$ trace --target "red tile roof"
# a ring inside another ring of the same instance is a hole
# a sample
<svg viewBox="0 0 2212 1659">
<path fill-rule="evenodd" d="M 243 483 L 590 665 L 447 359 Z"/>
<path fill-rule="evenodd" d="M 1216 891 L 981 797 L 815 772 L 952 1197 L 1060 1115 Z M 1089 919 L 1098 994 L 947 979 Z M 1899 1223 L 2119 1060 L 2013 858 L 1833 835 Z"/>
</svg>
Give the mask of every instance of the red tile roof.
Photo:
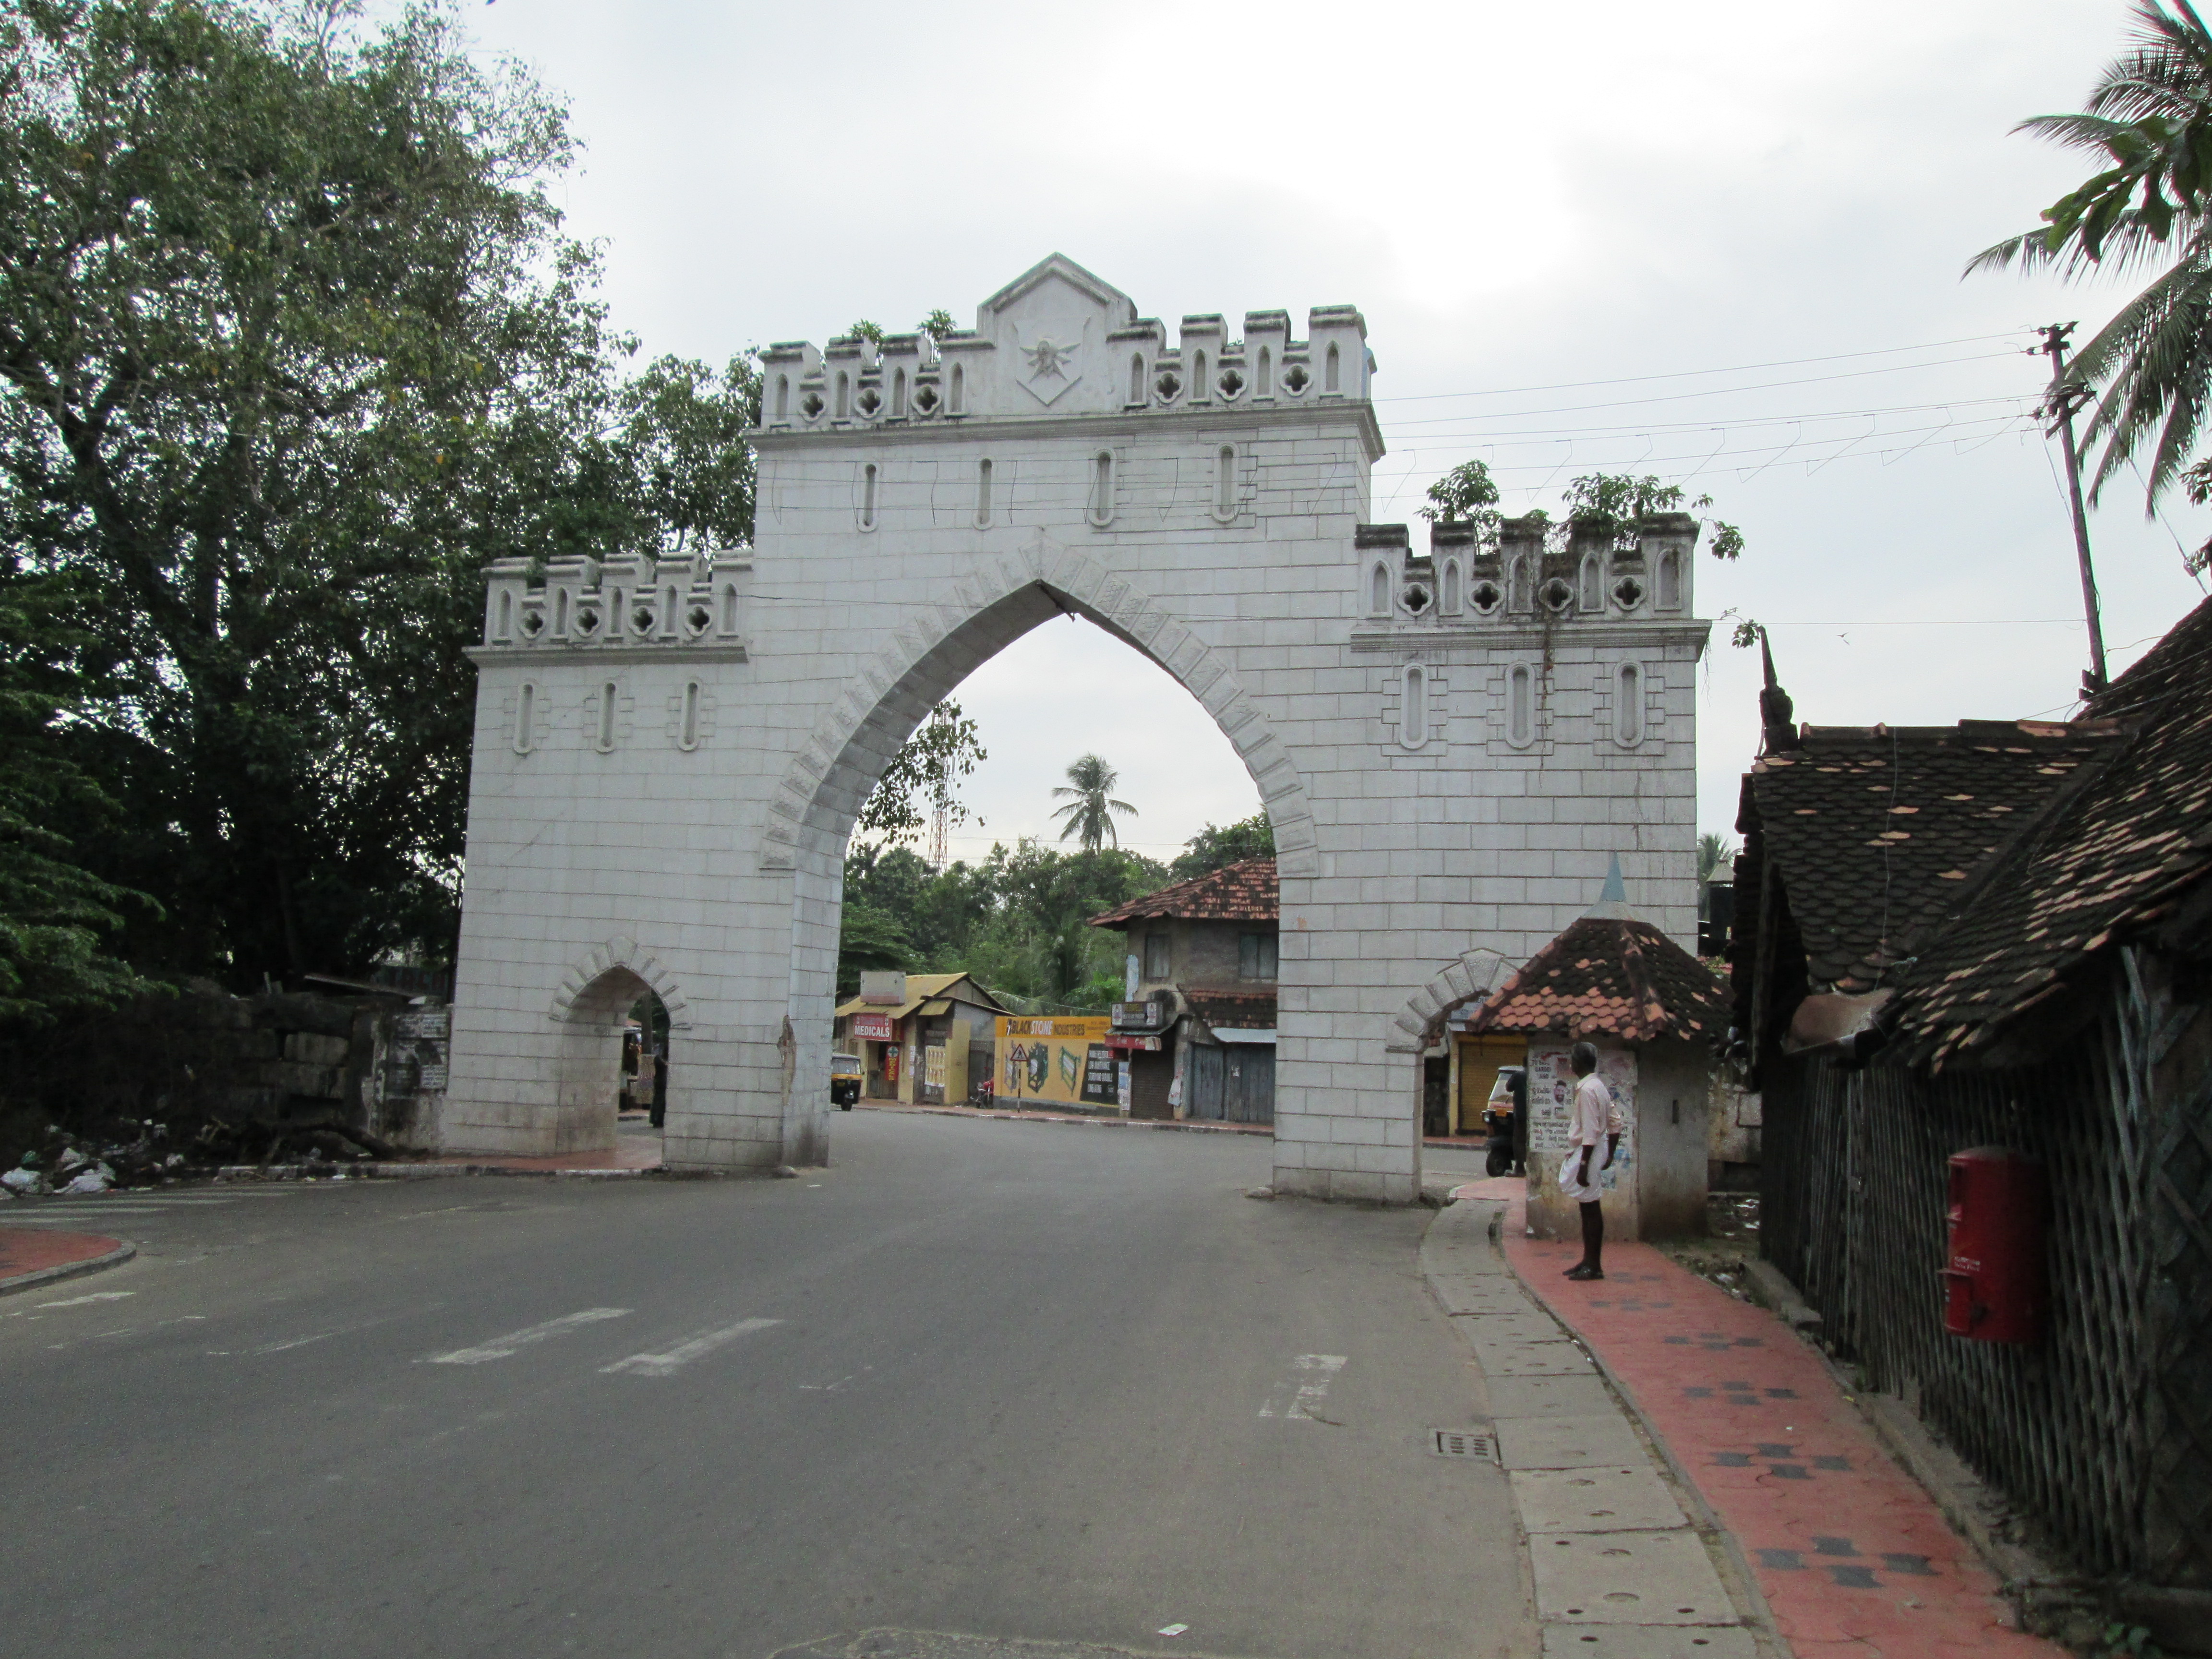
<svg viewBox="0 0 2212 1659">
<path fill-rule="evenodd" d="M 1468 1022 L 1468 1032 L 1561 1033 L 1575 1038 L 1602 1035 L 1633 1043 L 1666 1037 L 1716 1040 L 1729 1029 L 1725 988 L 1714 974 L 1652 924 L 1638 918 L 1590 916 L 1576 921 L 1485 1000 Z"/>
<path fill-rule="evenodd" d="M 1165 918 L 1277 922 L 1279 913 L 1279 887 L 1275 860 L 1259 858 L 1243 861 L 1132 901 L 1090 919 L 1091 926 L 1125 928 L 1139 919 Z"/>
</svg>

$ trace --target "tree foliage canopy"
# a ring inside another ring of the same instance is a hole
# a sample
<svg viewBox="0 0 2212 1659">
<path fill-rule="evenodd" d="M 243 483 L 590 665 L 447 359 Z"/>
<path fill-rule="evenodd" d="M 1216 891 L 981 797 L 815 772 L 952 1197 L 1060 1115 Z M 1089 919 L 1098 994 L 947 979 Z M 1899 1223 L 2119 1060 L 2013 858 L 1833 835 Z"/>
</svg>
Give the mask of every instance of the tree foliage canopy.
<svg viewBox="0 0 2212 1659">
<path fill-rule="evenodd" d="M 113 951 L 147 971 L 252 984 L 310 971 L 357 972 L 391 951 L 449 951 L 457 915 L 477 633 L 486 561 L 737 544 L 750 536 L 758 376 L 745 356 L 721 368 L 665 357 L 624 376 L 635 344 L 606 326 L 594 252 L 563 236 L 548 187 L 572 157 L 564 109 L 516 68 L 481 66 L 464 50 L 453 10 L 428 3 L 362 33 L 341 0 L 272 17 L 222 0 L 20 0 L 0 16 L 0 535 L 17 597 L 66 592 L 77 660 L 99 665 L 37 720 L 15 708 L 10 765 L 41 783 L 39 854 L 72 869 L 78 929 L 124 923 Z M 0 897 L 0 927 L 22 925 L 50 896 Z M 161 901 L 113 909 L 127 889 Z"/>
<path fill-rule="evenodd" d="M 2097 76 L 2081 112 L 2033 117 L 2014 128 L 2094 156 L 2096 172 L 2041 214 L 2042 226 L 1996 243 L 1968 262 L 1967 272 L 2016 266 L 2024 271 L 2055 270 L 2070 279 L 2163 263 L 2165 268 L 2080 349 L 2051 399 L 2054 409 L 2077 396 L 2093 398 L 2085 437 L 2103 446 L 2091 469 L 2091 500 L 2124 468 L 2141 468 L 2148 512 L 2178 483 L 2199 505 L 2212 496 L 2212 464 L 2191 465 L 2212 401 L 2212 33 L 2189 0 L 2136 0 L 2130 42 Z M 2190 562 L 2202 570 L 2209 549 L 2200 549 Z"/>
<path fill-rule="evenodd" d="M 1185 850 L 1170 865 L 1170 874 L 1175 881 L 1188 880 L 1253 858 L 1273 858 L 1276 850 L 1271 823 L 1264 809 L 1249 817 L 1219 828 L 1209 823 L 1185 844 Z"/>
</svg>

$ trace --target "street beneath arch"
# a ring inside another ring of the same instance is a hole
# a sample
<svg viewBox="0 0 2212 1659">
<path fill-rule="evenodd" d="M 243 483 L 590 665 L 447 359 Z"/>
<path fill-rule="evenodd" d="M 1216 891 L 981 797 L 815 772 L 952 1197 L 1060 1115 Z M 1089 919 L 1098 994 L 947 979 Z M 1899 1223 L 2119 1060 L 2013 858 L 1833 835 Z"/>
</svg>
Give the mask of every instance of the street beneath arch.
<svg viewBox="0 0 2212 1659">
<path fill-rule="evenodd" d="M 836 1120 L 832 1168 L 787 1181 L 438 1180 L 177 1189 L 98 1207 L 12 1208 L 9 1221 L 68 1218 L 137 1243 L 137 1261 L 0 1304 L 0 1387 L 10 1401 L 0 1550 L 11 1647 L 89 1655 L 538 1655 L 566 1651 L 763 1659 L 783 1647 L 884 1627 L 1271 1659 L 1533 1653 L 1535 1640 L 1506 1476 L 1486 1462 L 1433 1455 L 1431 1431 L 1475 1423 L 1481 1401 L 1465 1347 L 1424 1285 L 1416 1254 L 1428 1212 L 1247 1200 L 1271 1169 L 1265 1139 L 860 1113 Z"/>
</svg>

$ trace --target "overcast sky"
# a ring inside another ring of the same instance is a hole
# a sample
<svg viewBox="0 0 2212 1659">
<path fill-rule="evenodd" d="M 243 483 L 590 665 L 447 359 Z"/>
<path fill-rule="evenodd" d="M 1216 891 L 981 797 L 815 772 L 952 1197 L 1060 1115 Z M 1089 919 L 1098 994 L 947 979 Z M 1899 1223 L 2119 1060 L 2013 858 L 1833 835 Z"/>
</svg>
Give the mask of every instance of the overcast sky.
<svg viewBox="0 0 2212 1659">
<path fill-rule="evenodd" d="M 2033 324 L 2080 318 L 2086 339 L 2123 294 L 1959 272 L 1972 252 L 2019 228 L 2086 174 L 2079 161 L 2008 131 L 2022 116 L 2075 107 L 2127 22 L 2122 0 L 1852 0 L 1852 3 L 1301 4 L 723 3 L 501 0 L 467 14 L 485 51 L 512 53 L 570 100 L 586 161 L 559 189 L 572 234 L 604 240 L 613 319 L 659 351 L 718 359 L 769 339 L 823 338 L 862 317 L 903 328 L 938 305 L 969 323 L 978 301 L 1051 251 L 1067 253 L 1162 318 L 1352 301 L 1367 319 L 1388 455 L 1376 470 L 1376 520 L 1412 520 L 1431 479 L 1471 454 L 1490 461 L 1513 512 L 1547 504 L 1577 471 L 1633 470 L 1692 482 L 1748 539 L 1739 567 L 1700 562 L 1699 611 L 1765 621 L 1802 719 L 1837 725 L 2064 714 L 2086 659 L 2071 542 L 2052 453 L 2021 415 L 2048 366 L 2023 354 Z M 1253 811 L 1257 796 L 1207 716 L 1163 673 L 1085 623 L 1054 622 L 1000 655 L 958 693 L 993 754 L 969 793 L 986 827 L 954 836 L 956 855 L 1044 828 L 1059 770 L 1086 749 L 1104 754 L 1141 812 L 1127 842 L 1164 858 L 1200 826 Z M 2091 522 L 2116 666 L 2131 659 L 2200 597 L 2177 550 L 2212 533 L 2212 516 L 2178 502 L 2146 524 L 2139 489 L 2118 484 Z M 1702 678 L 1700 827 L 1727 830 L 1756 733 L 1754 654 L 1730 650 L 1721 625 Z"/>
</svg>

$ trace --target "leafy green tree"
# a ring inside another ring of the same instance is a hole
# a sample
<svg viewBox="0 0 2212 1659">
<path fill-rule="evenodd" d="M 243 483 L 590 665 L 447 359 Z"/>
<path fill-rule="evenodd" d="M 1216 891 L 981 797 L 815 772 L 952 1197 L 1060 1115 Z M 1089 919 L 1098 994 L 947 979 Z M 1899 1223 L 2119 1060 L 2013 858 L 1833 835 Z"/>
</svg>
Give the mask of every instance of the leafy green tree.
<svg viewBox="0 0 2212 1659">
<path fill-rule="evenodd" d="M 69 752 L 85 705 L 86 665 L 80 659 L 88 638 L 72 622 L 74 586 L 66 578 L 0 576 L 0 738 L 9 761 L 0 770 L 0 1022 L 43 1025 L 70 1012 L 110 1006 L 148 987 L 107 949 L 106 939 L 122 923 L 121 907 L 150 902 L 97 878 L 77 863 L 70 838 L 56 825 L 98 823 L 111 816 L 112 805 Z"/>
<path fill-rule="evenodd" d="M 1680 511 L 1701 512 L 1715 504 L 1710 494 L 1690 498 L 1681 487 L 1665 484 L 1656 477 L 1595 473 L 1573 478 L 1564 495 L 1567 527 L 1611 527 L 1627 544 L 1633 545 L 1636 520 L 1654 514 Z M 1714 557 L 1729 562 L 1739 558 L 1745 543 L 1737 526 L 1715 520 L 1708 549 Z"/>
<path fill-rule="evenodd" d="M 1264 809 L 1248 818 L 1219 827 L 1208 823 L 1185 844 L 1185 850 L 1170 866 L 1169 873 L 1175 881 L 1188 880 L 1250 859 L 1275 856 L 1275 847 L 1271 823 Z"/>
<path fill-rule="evenodd" d="M 1698 849 L 1698 879 L 1702 884 L 1721 879 L 1737 850 L 1719 833 L 1709 832 L 1700 836 Z"/>
<path fill-rule="evenodd" d="M 571 150 L 562 110 L 518 72 L 478 69 L 447 10 L 410 9 L 363 44 L 347 38 L 336 4 L 276 24 L 240 9 L 191 0 L 19 4 L 0 26 L 0 532 L 32 570 L 72 572 L 92 596 L 84 613 L 115 667 L 99 781 L 122 809 L 119 827 L 82 855 L 104 878 L 160 894 L 165 918 L 132 921 L 133 959 L 257 984 L 262 974 L 357 967 L 406 942 L 452 933 L 473 684 L 463 652 L 481 612 L 480 565 L 496 555 L 611 551 L 635 540 L 639 505 L 610 427 L 612 359 L 588 252 L 562 239 L 545 184 Z"/>
<path fill-rule="evenodd" d="M 1110 797 L 1118 781 L 1118 773 L 1094 752 L 1080 757 L 1066 769 L 1069 785 L 1054 788 L 1052 796 L 1068 804 L 1054 810 L 1053 816 L 1063 823 L 1060 840 L 1077 839 L 1085 853 L 1095 854 L 1104 842 L 1119 843 L 1114 816 L 1135 817 L 1138 810 L 1127 803 Z"/>
<path fill-rule="evenodd" d="M 1478 537 L 1486 544 L 1495 544 L 1500 515 L 1496 508 L 1500 495 L 1485 462 L 1477 458 L 1460 464 L 1431 484 L 1426 492 L 1427 504 L 1419 509 L 1420 516 L 1432 522 L 1471 522 L 1476 526 Z"/>
<path fill-rule="evenodd" d="M 2016 266 L 2025 272 L 2054 270 L 2073 280 L 2162 264 L 2165 268 L 2081 348 L 2067 370 L 2067 386 L 2094 398 L 2084 437 L 2104 446 L 2092 469 L 2091 499 L 2124 467 L 2141 464 L 2148 508 L 2179 482 L 2199 505 L 2212 495 L 2212 469 L 2191 466 L 2212 391 L 2212 35 L 2189 0 L 2137 0 L 2128 46 L 2098 76 L 2080 113 L 2033 117 L 2014 128 L 2094 156 L 2096 172 L 2041 214 L 2043 225 L 1986 248 L 1968 263 L 1967 272 Z"/>
<path fill-rule="evenodd" d="M 913 837 L 928 823 L 929 814 L 942 808 L 953 823 L 968 822 L 971 813 L 957 796 L 958 783 L 989 757 L 980 741 L 976 722 L 964 716 L 959 702 L 949 698 L 936 705 L 889 763 L 865 804 L 855 829 L 857 834 L 893 841 Z"/>
</svg>

